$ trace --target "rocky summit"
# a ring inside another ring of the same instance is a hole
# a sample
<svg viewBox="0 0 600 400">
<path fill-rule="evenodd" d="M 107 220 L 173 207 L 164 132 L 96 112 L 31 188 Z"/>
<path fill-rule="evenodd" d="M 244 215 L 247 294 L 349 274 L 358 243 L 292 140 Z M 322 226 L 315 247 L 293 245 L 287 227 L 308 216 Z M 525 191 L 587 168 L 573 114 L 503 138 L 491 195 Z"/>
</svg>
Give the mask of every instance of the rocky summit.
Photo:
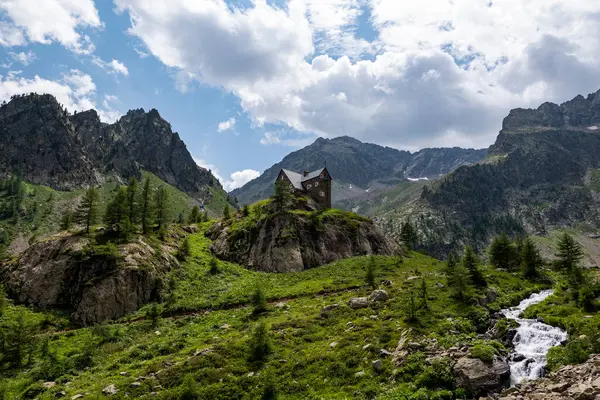
<svg viewBox="0 0 600 400">
<path fill-rule="evenodd" d="M 11 101 L 0 108 L 0 175 L 21 174 L 26 181 L 47 186 L 60 190 L 68 190 L 102 184 L 109 178 L 125 181 L 134 176 L 140 179 L 142 170 L 152 173 L 167 183 L 176 187 L 202 203 L 209 203 L 214 190 L 224 192 L 220 184 L 210 171 L 197 165 L 177 133 L 172 131 L 170 124 L 154 109 L 148 112 L 141 109 L 130 111 L 113 124 L 102 123 L 95 109 L 70 115 L 52 95 L 32 95 L 14 96 Z"/>
<path fill-rule="evenodd" d="M 225 219 L 214 224 L 207 234 L 214 242 L 211 249 L 215 255 L 222 259 L 239 263 L 251 269 L 267 272 L 296 272 L 353 256 L 377 254 L 382 255 L 392 255 L 399 251 L 396 245 L 385 237 L 382 231 L 368 219 L 355 214 L 338 210 L 319 211 L 310 200 L 300 200 L 291 211 L 280 211 L 272 201 L 261 202 L 249 208 L 249 215 L 244 216 L 242 210 L 230 219 Z"/>
</svg>

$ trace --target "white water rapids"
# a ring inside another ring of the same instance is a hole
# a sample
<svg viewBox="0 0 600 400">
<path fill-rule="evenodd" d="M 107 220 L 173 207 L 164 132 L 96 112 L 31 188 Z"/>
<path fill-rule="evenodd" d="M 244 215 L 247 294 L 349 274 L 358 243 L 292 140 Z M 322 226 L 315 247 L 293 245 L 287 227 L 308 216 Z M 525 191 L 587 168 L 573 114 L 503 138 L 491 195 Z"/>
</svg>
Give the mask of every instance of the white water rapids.
<svg viewBox="0 0 600 400">
<path fill-rule="evenodd" d="M 534 294 L 524 300 L 517 306 L 510 309 L 506 309 L 502 311 L 507 318 L 517 321 L 519 325 L 517 329 L 517 333 L 513 340 L 515 346 L 514 353 L 525 357 L 519 361 L 510 361 L 511 381 L 511 386 L 519 383 L 526 379 L 532 380 L 542 376 L 546 362 L 546 357 L 547 353 L 550 348 L 558 345 L 562 342 L 567 339 L 567 333 L 559 328 L 553 327 L 533 319 L 523 319 L 518 316 L 529 306 L 541 302 L 552 294 L 553 290 L 547 290 Z"/>
</svg>

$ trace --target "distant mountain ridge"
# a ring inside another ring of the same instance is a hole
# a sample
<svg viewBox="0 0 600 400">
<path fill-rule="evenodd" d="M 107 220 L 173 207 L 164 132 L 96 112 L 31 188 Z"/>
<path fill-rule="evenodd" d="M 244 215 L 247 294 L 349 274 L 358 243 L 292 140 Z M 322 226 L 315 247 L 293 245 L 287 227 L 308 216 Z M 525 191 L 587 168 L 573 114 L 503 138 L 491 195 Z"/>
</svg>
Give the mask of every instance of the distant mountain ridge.
<svg viewBox="0 0 600 400">
<path fill-rule="evenodd" d="M 434 255 L 443 256 L 467 243 L 483 249 L 497 233 L 545 235 L 552 230 L 575 227 L 594 236 L 600 223 L 600 91 L 584 97 L 580 95 L 562 104 L 545 103 L 536 109 L 513 109 L 505 119 L 496 141 L 490 148 L 488 158 L 476 165 L 460 167 L 437 182 L 424 188 L 417 195 L 398 204 L 389 204 L 375 216 L 376 220 L 392 234 L 398 235 L 402 221 L 410 217 L 418 227 L 423 239 L 423 247 Z"/>
<path fill-rule="evenodd" d="M 270 196 L 273 190 L 273 183 L 282 168 L 296 171 L 311 170 L 326 166 L 332 175 L 334 184 L 333 193 L 334 206 L 344 199 L 365 195 L 367 189 L 377 189 L 391 187 L 405 181 L 409 178 L 436 178 L 451 171 L 459 166 L 476 163 L 485 157 L 487 150 L 462 149 L 457 147 L 426 149 L 413 153 L 363 142 L 347 136 L 330 139 L 319 138 L 309 146 L 289 154 L 280 162 L 267 169 L 263 174 L 240 188 L 233 190 L 230 195 L 235 196 L 240 204 L 250 204 Z"/>
<path fill-rule="evenodd" d="M 96 111 L 92 110 L 70 115 L 61 106 L 53 96 L 32 94 L 14 97 L 11 101 L 0 108 L 0 174 L 5 175 L 18 172 L 29 182 L 45 185 L 61 191 L 102 184 L 111 177 L 123 181 L 133 176 L 140 178 L 142 169 L 151 172 L 166 182 L 185 192 L 200 203 L 207 203 L 216 191 L 225 193 L 219 182 L 209 170 L 197 166 L 179 135 L 172 131 L 170 124 L 154 109 L 148 112 L 141 109 L 130 111 L 113 124 L 102 123 Z"/>
</svg>

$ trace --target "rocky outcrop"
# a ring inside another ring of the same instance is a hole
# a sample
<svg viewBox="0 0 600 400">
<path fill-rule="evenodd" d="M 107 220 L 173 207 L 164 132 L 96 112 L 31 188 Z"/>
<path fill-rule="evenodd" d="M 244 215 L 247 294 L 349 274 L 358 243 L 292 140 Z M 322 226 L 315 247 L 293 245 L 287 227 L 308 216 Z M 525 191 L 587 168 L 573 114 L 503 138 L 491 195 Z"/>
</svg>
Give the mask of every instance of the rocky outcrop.
<svg viewBox="0 0 600 400">
<path fill-rule="evenodd" d="M 123 182 L 134 176 L 140 178 L 142 170 L 151 172 L 159 178 L 185 192 L 201 203 L 209 203 L 214 191 L 224 191 L 219 182 L 210 171 L 197 165 L 177 133 L 172 131 L 170 124 L 160 116 L 156 109 L 146 112 L 142 109 L 130 111 L 113 124 L 102 123 L 95 109 L 70 115 L 52 95 L 31 95 L 17 96 L 0 108 L 0 176 L 19 172 L 27 181 L 52 187 L 61 190 L 68 190 L 102 184 L 107 178 L 115 178 Z"/>
<path fill-rule="evenodd" d="M 386 238 L 380 229 L 369 220 L 352 213 L 335 210 L 330 210 L 323 212 L 311 211 L 311 205 L 302 210 L 277 211 L 273 204 L 268 203 L 261 212 L 263 217 L 255 221 L 246 219 L 238 213 L 234 219 L 218 221 L 206 234 L 214 241 L 211 249 L 219 258 L 241 264 L 251 269 L 267 272 L 295 272 L 333 262 L 337 260 L 354 256 L 375 254 L 386 255 L 396 254 L 398 250 L 397 246 Z"/>
<path fill-rule="evenodd" d="M 513 400 L 567 400 L 571 399 L 576 400 L 592 400 L 597 399 L 600 394 L 600 355 L 592 355 L 589 360 L 581 364 L 564 366 L 545 377 L 532 381 L 526 382 L 505 390 L 498 395 L 492 397 L 496 399 Z"/>
<path fill-rule="evenodd" d="M 32 245 L 16 260 L 5 266 L 2 272 L 2 279 L 8 292 L 20 303 L 29 304 L 42 308 L 59 308 L 71 311 L 72 320 L 78 325 L 89 325 L 120 317 L 139 308 L 147 302 L 158 300 L 166 272 L 178 266 L 177 260 L 170 254 L 174 249 L 156 250 L 140 238 L 135 242 L 117 247 L 92 245 L 90 238 L 79 236 L 57 236 Z"/>
</svg>

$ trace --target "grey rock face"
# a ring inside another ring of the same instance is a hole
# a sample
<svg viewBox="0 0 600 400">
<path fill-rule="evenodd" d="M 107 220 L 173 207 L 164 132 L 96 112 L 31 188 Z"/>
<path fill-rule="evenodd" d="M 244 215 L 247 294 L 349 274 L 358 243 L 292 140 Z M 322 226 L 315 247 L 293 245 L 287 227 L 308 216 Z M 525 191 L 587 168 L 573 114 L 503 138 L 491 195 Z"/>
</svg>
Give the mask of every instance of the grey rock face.
<svg viewBox="0 0 600 400">
<path fill-rule="evenodd" d="M 369 300 L 373 302 L 380 302 L 385 301 L 389 299 L 388 293 L 384 290 L 379 289 L 374 291 L 369 295 Z"/>
<path fill-rule="evenodd" d="M 348 306 L 353 309 L 358 309 L 370 307 L 369 306 L 370 303 L 368 298 L 364 297 L 354 297 L 356 298 L 351 298 L 348 302 Z"/>
<path fill-rule="evenodd" d="M 463 357 L 457 361 L 453 368 L 457 380 L 457 384 L 461 387 L 467 388 L 472 392 L 476 394 L 483 394 L 501 389 L 507 378 L 505 371 L 509 371 L 509 367 L 503 368 L 500 361 L 492 365 L 487 364 L 479 359 L 467 357 Z"/>
<path fill-rule="evenodd" d="M 2 277 L 7 289 L 20 302 L 43 308 L 53 307 L 71 310 L 73 322 L 82 325 L 89 325 L 120 317 L 136 310 L 149 301 L 157 300 L 163 284 L 162 278 L 167 271 L 178 266 L 177 260 L 166 251 L 157 255 L 155 250 L 142 240 L 119 247 L 120 256 L 110 256 L 105 254 L 91 255 L 86 254 L 89 239 L 73 236 L 48 240 L 33 245 L 5 269 Z"/>
<path fill-rule="evenodd" d="M 200 202 L 208 202 L 213 195 L 210 189 L 223 191 L 221 185 L 209 170 L 197 166 L 179 135 L 171 130 L 171 126 L 154 109 L 147 113 L 142 110 L 131 111 L 113 124 L 102 123 L 96 111 L 92 110 L 68 115 L 52 95 L 34 95 L 16 97 L 0 109 L 0 176 L 19 171 L 27 181 L 52 187 L 61 191 L 101 184 L 110 176 L 124 182 L 133 176 L 140 178 L 142 169 L 151 172 L 161 179 L 187 193 Z"/>
</svg>

